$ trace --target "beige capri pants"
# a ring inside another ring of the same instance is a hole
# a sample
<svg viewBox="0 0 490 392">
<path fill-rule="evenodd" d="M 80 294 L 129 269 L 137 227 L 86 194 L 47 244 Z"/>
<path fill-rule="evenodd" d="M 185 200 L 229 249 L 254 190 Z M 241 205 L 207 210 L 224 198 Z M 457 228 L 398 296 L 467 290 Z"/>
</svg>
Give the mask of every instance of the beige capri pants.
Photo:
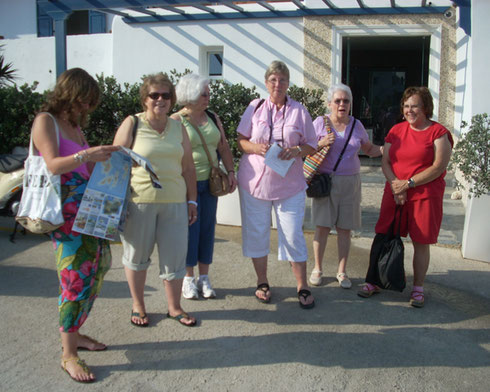
<svg viewBox="0 0 490 392">
<path fill-rule="evenodd" d="M 160 278 L 167 280 L 182 279 L 186 273 L 185 265 L 188 241 L 188 209 L 186 203 L 137 203 L 129 202 L 128 207 L 128 218 L 121 238 L 123 246 L 123 254 L 122 261 L 125 266 L 134 271 L 147 270 L 151 262 L 150 258 L 156 242 L 158 249 Z"/>
<path fill-rule="evenodd" d="M 361 184 L 360 173 L 353 175 L 336 175 L 332 176 L 332 189 L 329 197 L 319 198 L 314 198 L 312 202 L 312 212 L 313 222 L 315 226 L 329 227 L 330 228 L 336 227 L 346 230 L 356 230 L 361 228 Z"/>
</svg>

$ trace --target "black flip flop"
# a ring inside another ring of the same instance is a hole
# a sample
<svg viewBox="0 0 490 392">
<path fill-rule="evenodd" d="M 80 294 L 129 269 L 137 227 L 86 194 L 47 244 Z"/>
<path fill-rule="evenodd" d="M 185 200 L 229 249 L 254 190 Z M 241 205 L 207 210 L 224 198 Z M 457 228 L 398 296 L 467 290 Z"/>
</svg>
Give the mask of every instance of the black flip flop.
<svg viewBox="0 0 490 392">
<path fill-rule="evenodd" d="M 315 306 L 315 302 L 314 301 L 309 304 L 303 304 L 300 299 L 301 297 L 306 300 L 307 298 L 311 296 L 311 292 L 310 291 L 306 289 L 303 289 L 298 292 L 298 294 L 299 304 L 301 308 L 306 309 L 310 309 L 314 307 Z"/>
<path fill-rule="evenodd" d="M 132 324 L 138 327 L 148 327 L 149 325 L 149 320 L 145 323 L 141 324 L 135 323 L 132 319 L 132 317 L 137 317 L 143 319 L 148 316 L 147 315 L 145 312 L 142 316 L 139 312 L 132 311 L 131 316 L 131 320 L 130 318 L 131 324 Z"/>
<path fill-rule="evenodd" d="M 267 284 L 269 283 L 262 283 L 258 285 L 255 291 L 255 292 L 260 290 L 261 291 L 265 294 L 269 291 L 270 291 L 270 286 Z M 268 299 L 264 299 L 260 298 L 254 293 L 255 296 L 258 301 L 262 303 L 269 303 L 271 299 L 271 297 L 270 295 Z"/>
</svg>

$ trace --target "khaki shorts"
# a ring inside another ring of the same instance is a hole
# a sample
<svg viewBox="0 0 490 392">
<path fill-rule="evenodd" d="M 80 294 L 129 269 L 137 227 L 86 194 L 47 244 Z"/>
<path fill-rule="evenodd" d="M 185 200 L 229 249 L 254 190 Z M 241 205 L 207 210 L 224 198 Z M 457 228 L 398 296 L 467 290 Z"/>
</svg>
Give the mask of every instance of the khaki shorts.
<svg viewBox="0 0 490 392">
<path fill-rule="evenodd" d="M 332 178 L 332 189 L 329 197 L 319 198 L 314 198 L 312 202 L 312 216 L 314 225 L 331 228 L 336 227 L 346 230 L 356 230 L 361 228 L 361 183 L 360 174 L 347 176 L 335 175 Z"/>
<path fill-rule="evenodd" d="M 158 248 L 160 278 L 167 280 L 182 279 L 186 272 L 185 265 L 188 241 L 188 211 L 186 203 L 132 203 L 128 203 L 128 216 L 124 230 L 121 236 L 123 247 L 123 264 L 132 270 L 139 271 L 146 270 L 151 262 L 150 257 L 156 243 Z"/>
</svg>

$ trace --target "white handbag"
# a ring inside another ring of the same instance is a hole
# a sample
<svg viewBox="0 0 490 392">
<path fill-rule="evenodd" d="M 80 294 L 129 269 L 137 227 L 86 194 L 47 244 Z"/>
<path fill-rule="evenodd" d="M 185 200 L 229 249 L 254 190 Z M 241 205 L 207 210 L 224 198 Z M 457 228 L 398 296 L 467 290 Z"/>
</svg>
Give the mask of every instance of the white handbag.
<svg viewBox="0 0 490 392">
<path fill-rule="evenodd" d="M 64 219 L 62 213 L 61 190 L 61 180 L 60 175 L 52 175 L 47 167 L 43 157 L 35 155 L 33 142 L 31 133 L 29 155 L 25 162 L 25 172 L 23 184 L 23 191 L 18 212 L 16 217 L 16 221 L 32 233 L 41 234 L 51 232 L 64 224 Z M 54 117 L 50 113 L 46 113 L 54 120 L 57 142 L 59 147 L 59 130 L 58 125 Z"/>
</svg>

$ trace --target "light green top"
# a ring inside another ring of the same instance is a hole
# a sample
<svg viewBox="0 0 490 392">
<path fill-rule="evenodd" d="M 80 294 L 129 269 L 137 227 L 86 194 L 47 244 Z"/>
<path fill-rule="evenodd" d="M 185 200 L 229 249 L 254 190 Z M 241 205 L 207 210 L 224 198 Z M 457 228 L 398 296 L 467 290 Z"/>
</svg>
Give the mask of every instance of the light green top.
<svg viewBox="0 0 490 392">
<path fill-rule="evenodd" d="M 180 116 L 189 136 L 192 149 L 192 154 L 196 171 L 197 180 L 201 181 L 209 179 L 211 168 L 208 158 L 199 135 L 192 124 L 191 125 L 186 116 Z M 213 160 L 214 165 L 218 166 L 217 148 L 221 135 L 219 130 L 211 119 L 207 117 L 207 123 L 199 127 L 199 129 L 205 140 L 209 151 Z"/>
</svg>

